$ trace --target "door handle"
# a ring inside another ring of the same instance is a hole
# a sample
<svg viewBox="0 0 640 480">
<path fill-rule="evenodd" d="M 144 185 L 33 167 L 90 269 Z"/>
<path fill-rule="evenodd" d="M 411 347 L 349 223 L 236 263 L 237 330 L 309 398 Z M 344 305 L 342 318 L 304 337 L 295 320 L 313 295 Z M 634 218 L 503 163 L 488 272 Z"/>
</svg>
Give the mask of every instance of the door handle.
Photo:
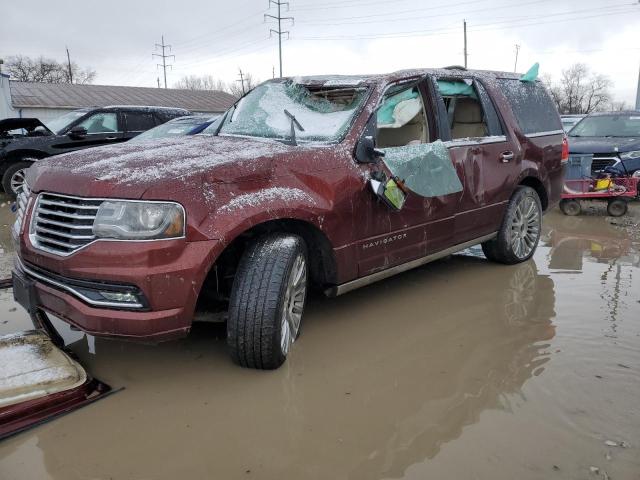
<svg viewBox="0 0 640 480">
<path fill-rule="evenodd" d="M 106 140 L 115 140 L 119 137 L 113 136 L 110 136 L 106 137 Z"/>
<path fill-rule="evenodd" d="M 511 161 L 514 157 L 514 153 L 511 151 L 505 151 L 500 154 L 500 159 L 502 163 L 507 163 Z"/>
</svg>

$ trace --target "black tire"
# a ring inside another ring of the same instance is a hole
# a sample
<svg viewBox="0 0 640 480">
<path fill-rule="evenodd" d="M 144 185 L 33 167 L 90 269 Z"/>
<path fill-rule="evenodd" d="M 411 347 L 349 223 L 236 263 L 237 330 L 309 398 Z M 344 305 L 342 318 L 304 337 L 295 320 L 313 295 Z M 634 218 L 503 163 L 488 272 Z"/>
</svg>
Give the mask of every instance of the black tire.
<svg viewBox="0 0 640 480">
<path fill-rule="evenodd" d="M 580 215 L 581 211 L 581 205 L 579 201 L 575 199 L 563 199 L 560 203 L 560 208 L 563 213 L 568 216 L 575 216 Z"/>
<path fill-rule="evenodd" d="M 535 190 L 526 186 L 518 186 L 509 202 L 500 228 L 495 238 L 482 244 L 482 248 L 485 255 L 489 260 L 509 265 L 523 262 L 529 259 L 535 252 L 540 238 L 542 219 L 542 209 L 539 197 Z M 520 205 L 524 205 L 533 209 L 530 214 L 532 219 L 535 217 L 538 226 L 526 224 L 521 227 L 517 226 Z M 526 245 L 526 250 L 519 250 L 524 243 L 518 242 L 518 233 L 515 228 L 520 228 L 520 232 L 530 240 Z"/>
<path fill-rule="evenodd" d="M 308 279 L 308 266 L 306 248 L 303 238 L 289 234 L 270 234 L 259 238 L 248 247 L 241 258 L 233 283 L 229 306 L 229 313 L 227 327 L 227 343 L 232 361 L 243 367 L 261 369 L 276 369 L 284 362 L 290 349 L 283 351 L 282 338 L 291 338 L 288 348 L 299 335 L 301 318 L 305 303 Z M 292 303 L 288 301 L 293 272 L 298 272 L 299 258 L 303 261 L 303 274 L 304 290 L 301 301 L 296 302 L 296 308 L 300 313 L 298 326 L 293 335 L 287 337 L 285 330 L 292 332 L 293 328 L 291 323 L 283 327 L 284 316 L 292 307 Z"/>
<path fill-rule="evenodd" d="M 622 216 L 626 214 L 628 210 L 628 204 L 626 200 L 622 199 L 613 199 L 608 201 L 607 210 L 608 214 L 614 217 L 618 217 Z"/>
<path fill-rule="evenodd" d="M 6 193 L 14 197 L 19 193 L 13 190 L 12 185 L 12 179 L 21 171 L 25 170 L 31 166 L 33 162 L 21 161 L 17 161 L 19 162 L 12 163 L 5 171 L 2 178 L 2 186 L 5 192 Z"/>
</svg>

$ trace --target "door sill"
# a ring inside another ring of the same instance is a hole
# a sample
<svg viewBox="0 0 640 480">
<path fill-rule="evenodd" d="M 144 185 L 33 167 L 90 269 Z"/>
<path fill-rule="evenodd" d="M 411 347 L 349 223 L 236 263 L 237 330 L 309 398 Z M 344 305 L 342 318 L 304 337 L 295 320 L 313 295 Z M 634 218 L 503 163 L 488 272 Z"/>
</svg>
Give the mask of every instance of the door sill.
<svg viewBox="0 0 640 480">
<path fill-rule="evenodd" d="M 496 237 L 497 232 L 456 245 L 435 253 L 380 271 L 327 289 L 325 290 L 325 294 L 329 297 L 333 297 L 341 295 L 361 287 L 365 286 L 426 264 L 463 250 L 475 245 L 488 241 Z"/>
</svg>

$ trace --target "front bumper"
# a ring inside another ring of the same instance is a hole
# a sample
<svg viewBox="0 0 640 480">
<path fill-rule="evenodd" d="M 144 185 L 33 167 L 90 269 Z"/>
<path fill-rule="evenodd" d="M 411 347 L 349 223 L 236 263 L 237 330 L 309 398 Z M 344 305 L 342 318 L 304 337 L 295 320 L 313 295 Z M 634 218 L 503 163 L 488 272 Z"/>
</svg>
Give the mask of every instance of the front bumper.
<svg viewBox="0 0 640 480">
<path fill-rule="evenodd" d="M 98 242 L 70 257 L 60 258 L 35 249 L 22 235 L 20 257 L 15 266 L 15 273 L 33 284 L 31 304 L 33 308 L 41 309 L 92 335 L 152 342 L 157 342 L 185 336 L 190 329 L 199 291 L 210 266 L 221 248 L 217 241 L 188 242 L 183 240 L 133 243 L 123 242 Z M 135 292 L 140 300 L 139 307 L 123 304 L 105 305 L 95 304 L 86 289 L 97 290 L 103 286 Z"/>
</svg>

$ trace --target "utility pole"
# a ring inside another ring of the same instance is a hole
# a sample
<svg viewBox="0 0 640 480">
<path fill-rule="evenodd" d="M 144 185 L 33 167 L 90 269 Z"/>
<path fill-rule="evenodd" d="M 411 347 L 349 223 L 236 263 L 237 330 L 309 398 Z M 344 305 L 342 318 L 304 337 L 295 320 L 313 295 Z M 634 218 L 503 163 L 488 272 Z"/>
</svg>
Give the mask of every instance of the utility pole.
<svg viewBox="0 0 640 480">
<path fill-rule="evenodd" d="M 240 67 L 239 69 L 239 73 L 240 79 L 235 81 L 242 83 L 241 84 L 242 92 L 243 96 L 245 94 L 244 79 L 243 73 Z"/>
<path fill-rule="evenodd" d="M 466 18 L 463 22 L 464 38 L 464 64 L 465 70 L 467 67 L 467 59 L 468 55 L 467 48 L 467 29 Z"/>
<path fill-rule="evenodd" d="M 277 30 L 273 29 L 270 29 L 270 36 L 273 32 L 278 35 L 279 57 L 279 69 L 280 79 L 283 76 L 282 71 L 282 35 L 286 34 L 289 39 L 289 31 L 282 31 L 281 24 L 283 20 L 290 20 L 292 26 L 294 23 L 294 17 L 282 17 L 281 12 L 281 8 L 284 4 L 289 10 L 289 2 L 284 2 L 280 0 L 269 0 L 269 8 L 272 4 L 277 6 L 277 16 L 272 15 L 268 14 L 264 14 L 264 21 L 268 18 L 276 20 L 278 26 Z"/>
<path fill-rule="evenodd" d="M 73 76 L 70 58 L 70 55 L 68 47 L 65 47 L 68 61 L 68 69 L 69 83 L 73 83 Z"/>
<path fill-rule="evenodd" d="M 172 69 L 172 64 L 166 65 L 166 59 L 171 57 L 175 60 L 175 55 L 166 55 L 166 50 L 171 51 L 171 45 L 164 44 L 164 37 L 162 34 L 161 38 L 162 42 L 161 44 L 155 44 L 156 49 L 160 48 L 162 53 L 160 54 L 153 53 L 151 57 L 158 57 L 162 58 L 162 65 L 158 64 L 157 63 L 157 67 L 162 67 L 164 75 L 164 88 L 167 89 L 167 81 L 166 68 L 171 67 Z"/>
<path fill-rule="evenodd" d="M 516 72 L 517 71 L 518 55 L 520 47 L 519 43 L 518 45 L 517 43 L 515 46 L 515 55 L 514 72 Z"/>
<path fill-rule="evenodd" d="M 157 88 L 160 88 L 160 80 L 158 76 L 157 79 Z"/>
</svg>

